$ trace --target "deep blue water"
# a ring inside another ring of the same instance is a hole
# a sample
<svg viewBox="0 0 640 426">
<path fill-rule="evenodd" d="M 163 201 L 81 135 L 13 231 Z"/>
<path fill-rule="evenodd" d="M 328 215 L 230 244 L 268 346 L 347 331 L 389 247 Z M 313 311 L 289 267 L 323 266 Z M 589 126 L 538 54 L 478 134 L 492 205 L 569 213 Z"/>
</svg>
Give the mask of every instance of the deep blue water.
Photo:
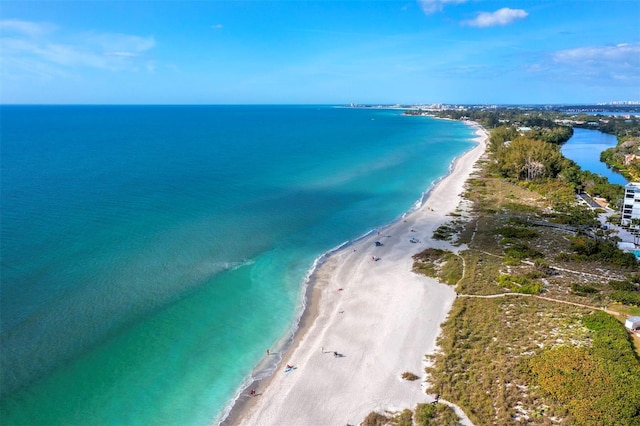
<svg viewBox="0 0 640 426">
<path fill-rule="evenodd" d="M 574 128 L 574 135 L 561 148 L 562 154 L 576 163 L 583 169 L 600 175 L 607 178 L 610 183 L 625 185 L 629 182 L 620 174 L 607 167 L 606 164 L 600 161 L 600 155 L 602 151 L 617 146 L 617 136 L 593 130 L 578 128 Z"/>
<path fill-rule="evenodd" d="M 209 424 L 219 417 L 251 375 L 268 373 L 265 348 L 277 349 L 291 336 L 301 310 L 305 278 L 321 254 L 393 220 L 411 208 L 431 184 L 446 173 L 453 158 L 472 147 L 473 130 L 459 122 L 403 116 L 400 111 L 302 106 L 1 106 L 1 269 L 0 304 L 2 369 L 0 419 L 3 424 Z"/>
</svg>

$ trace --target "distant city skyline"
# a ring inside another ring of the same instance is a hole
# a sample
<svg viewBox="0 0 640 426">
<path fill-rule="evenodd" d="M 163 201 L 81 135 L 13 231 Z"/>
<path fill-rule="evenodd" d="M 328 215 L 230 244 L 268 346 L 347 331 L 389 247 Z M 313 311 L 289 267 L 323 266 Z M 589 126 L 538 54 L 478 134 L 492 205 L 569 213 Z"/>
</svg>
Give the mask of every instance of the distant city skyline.
<svg viewBox="0 0 640 426">
<path fill-rule="evenodd" d="M 604 1 L 590 0 L 523 1 L 497 0 L 317 1 L 29 1 L 5 0 L 0 11 L 0 104 L 432 104 L 589 104 L 640 101 L 640 2 L 633 0 Z"/>
</svg>

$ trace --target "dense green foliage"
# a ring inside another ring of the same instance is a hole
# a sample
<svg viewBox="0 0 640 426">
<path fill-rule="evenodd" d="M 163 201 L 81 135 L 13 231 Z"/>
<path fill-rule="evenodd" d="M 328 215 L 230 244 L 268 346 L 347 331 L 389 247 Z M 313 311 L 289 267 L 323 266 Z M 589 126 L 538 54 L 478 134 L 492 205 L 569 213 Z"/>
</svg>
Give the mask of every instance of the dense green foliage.
<svg viewBox="0 0 640 426">
<path fill-rule="evenodd" d="M 587 128 L 618 136 L 619 141 L 623 142 L 631 138 L 640 137 L 640 120 L 634 117 L 627 118 L 623 117 L 595 116 L 584 115 L 578 118 L 579 121 L 583 121 L 586 123 L 577 123 L 573 125 L 576 127 Z"/>
<path fill-rule="evenodd" d="M 363 426 L 387 426 L 390 422 L 390 418 L 382 414 L 375 412 L 370 412 L 360 424 Z"/>
<path fill-rule="evenodd" d="M 571 238 L 571 248 L 577 255 L 573 260 L 600 260 L 610 262 L 614 264 L 631 268 L 637 268 L 638 262 L 634 254 L 620 250 L 612 243 L 608 241 L 598 241 L 588 237 L 580 236 Z"/>
<path fill-rule="evenodd" d="M 447 405 L 439 403 L 424 404 L 420 403 L 416 405 L 415 410 L 405 409 L 396 414 L 383 414 L 376 412 L 370 412 L 367 416 L 360 424 L 364 426 L 457 426 L 461 424 L 458 417 L 452 408 Z"/>
<path fill-rule="evenodd" d="M 560 172 L 565 161 L 560 151 L 558 146 L 539 140 L 519 136 L 498 148 L 495 154 L 496 164 L 496 168 L 503 177 L 519 180 L 533 180 L 541 178 L 555 178 Z"/>
<path fill-rule="evenodd" d="M 572 291 L 576 294 L 579 295 L 583 295 L 592 294 L 599 293 L 597 292 L 601 291 L 594 287 L 577 283 L 573 283 L 571 286 Z"/>
<path fill-rule="evenodd" d="M 635 181 L 640 180 L 640 158 L 637 157 L 639 153 L 640 143 L 640 136 L 623 141 L 620 138 L 619 143 L 616 147 L 610 148 L 602 152 L 600 156 L 600 161 L 604 162 L 610 167 L 624 175 L 628 179 Z"/>
<path fill-rule="evenodd" d="M 573 127 L 557 124 L 561 120 L 573 120 L 572 126 L 583 127 L 617 135 L 621 142 L 640 135 L 640 121 L 636 119 L 629 120 L 619 118 L 594 121 L 594 117 L 585 115 L 580 117 L 571 116 L 558 111 L 549 111 L 514 108 L 498 108 L 490 110 L 471 109 L 465 110 L 449 110 L 437 112 L 436 115 L 455 119 L 467 118 L 477 121 L 487 128 L 492 129 L 488 147 L 488 151 L 496 156 L 495 170 L 503 177 L 520 180 L 532 180 L 558 177 L 563 181 L 570 184 L 574 191 L 584 191 L 593 196 L 599 196 L 608 200 L 615 208 L 619 208 L 623 195 L 622 186 L 609 183 L 605 177 L 583 170 L 572 161 L 564 158 L 559 154 L 559 146 L 569 140 L 573 133 Z M 640 159 L 636 164 L 640 175 Z M 618 155 L 615 160 L 620 163 L 622 158 Z M 528 126 L 528 131 L 518 130 Z"/>
<path fill-rule="evenodd" d="M 537 237 L 539 234 L 534 230 L 527 228 L 516 227 L 510 226 L 500 228 L 495 231 L 500 234 L 506 238 L 529 239 Z"/>
<path fill-rule="evenodd" d="M 460 424 L 457 416 L 453 410 L 449 406 L 437 403 L 439 404 L 418 404 L 415 409 L 414 417 L 416 426 L 456 426 Z"/>
<path fill-rule="evenodd" d="M 598 226 L 599 222 L 596 213 L 589 208 L 581 205 L 575 205 L 561 204 L 556 207 L 555 212 L 544 215 L 544 218 L 554 223 L 568 225 L 578 228 L 586 228 Z"/>
<path fill-rule="evenodd" d="M 625 280 L 613 280 L 609 281 L 610 287 L 615 290 L 610 296 L 611 300 L 630 305 L 640 306 L 640 274 L 633 274 Z"/>
<path fill-rule="evenodd" d="M 618 290 L 620 291 L 615 291 L 611 293 L 610 298 L 611 300 L 619 302 L 624 304 L 631 305 L 640 306 L 640 292 L 632 291 L 628 291 Z"/>
<path fill-rule="evenodd" d="M 572 137 L 573 133 L 573 128 L 566 126 L 556 126 L 549 128 L 537 128 L 532 130 L 527 133 L 527 137 L 538 140 L 553 144 L 560 145 L 564 143 Z"/>
<path fill-rule="evenodd" d="M 621 207 L 621 202 L 624 195 L 624 189 L 622 185 L 614 184 L 609 183 L 606 177 L 587 171 L 582 171 L 579 166 L 570 160 L 566 160 L 566 165 L 559 175 L 560 179 L 568 183 L 578 192 L 585 192 L 595 197 L 601 197 L 607 199 L 611 204 L 617 208 Z"/>
<path fill-rule="evenodd" d="M 614 290 L 631 291 L 638 291 L 638 288 L 639 289 L 637 284 L 627 280 L 623 281 L 619 280 L 612 280 L 608 282 L 610 283 L 609 284 Z"/>
<path fill-rule="evenodd" d="M 512 292 L 526 294 L 538 294 L 542 291 L 543 287 L 541 283 L 532 280 L 524 277 L 506 274 L 502 275 L 498 278 L 498 283 L 501 287 L 508 288 Z"/>
<path fill-rule="evenodd" d="M 536 383 L 566 408 L 574 423 L 581 425 L 640 425 L 640 365 L 624 328 L 615 318 L 603 312 L 596 311 L 584 317 L 583 323 L 592 333 L 592 347 L 572 347 L 564 346 L 550 349 L 534 357 L 530 363 L 532 377 Z"/>
<path fill-rule="evenodd" d="M 441 281 L 454 286 L 462 277 L 463 266 L 461 258 L 452 252 L 433 248 L 428 248 L 423 251 L 413 256 L 414 260 L 414 271 L 432 277 L 437 278 Z"/>
<path fill-rule="evenodd" d="M 391 424 L 394 426 L 413 426 L 413 412 L 409 409 L 404 409 L 402 412 L 393 417 Z"/>
</svg>

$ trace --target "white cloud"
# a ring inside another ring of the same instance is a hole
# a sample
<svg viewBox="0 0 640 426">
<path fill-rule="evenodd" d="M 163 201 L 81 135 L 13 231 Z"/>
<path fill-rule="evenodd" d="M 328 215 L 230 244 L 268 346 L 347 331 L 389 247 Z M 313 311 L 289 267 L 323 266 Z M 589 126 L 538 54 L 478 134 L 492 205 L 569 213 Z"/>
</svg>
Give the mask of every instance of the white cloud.
<svg viewBox="0 0 640 426">
<path fill-rule="evenodd" d="M 218 30 L 223 28 L 223 25 L 221 24 L 215 24 L 214 26 L 213 24 L 211 28 L 214 29 Z"/>
<path fill-rule="evenodd" d="M 616 45 L 606 46 L 588 46 L 561 50 L 548 54 L 541 58 L 540 63 L 531 64 L 526 70 L 533 74 L 542 74 L 554 80 L 567 80 L 574 84 L 581 82 L 586 85 L 605 86 L 621 85 L 632 87 L 640 87 L 640 75 L 637 70 L 640 69 L 640 43 L 631 44 L 626 43 Z"/>
<path fill-rule="evenodd" d="M 143 37 L 132 35 L 114 33 L 103 33 L 105 34 L 90 35 L 85 38 L 87 44 L 99 47 L 106 52 L 110 52 L 114 51 L 121 52 L 135 52 L 139 53 L 149 50 L 155 46 L 155 39 L 152 37 Z"/>
<path fill-rule="evenodd" d="M 459 4 L 464 3 L 468 0 L 418 0 L 419 5 L 425 14 L 430 14 L 441 11 L 446 4 Z"/>
<path fill-rule="evenodd" d="M 0 41 L 0 60 L 3 64 L 3 74 L 12 76 L 29 75 L 46 75 L 55 76 L 68 75 L 69 71 L 89 68 L 114 71 L 136 71 L 140 69 L 146 52 L 156 46 L 154 37 L 142 37 L 137 35 L 104 33 L 74 34 L 61 34 L 54 25 L 15 20 L 0 21 L 3 32 Z M 46 70 L 37 72 L 33 70 Z"/>
<path fill-rule="evenodd" d="M 0 23 L 0 31 L 4 32 L 21 34 L 33 38 L 45 35 L 55 30 L 56 26 L 46 23 L 41 23 L 18 20 L 2 20 Z"/>
<path fill-rule="evenodd" d="M 587 63 L 590 64 L 605 64 L 608 66 L 629 66 L 640 67 L 640 44 L 633 44 L 623 43 L 615 46 L 583 47 L 558 51 L 552 56 L 555 62 L 576 65 Z"/>
<path fill-rule="evenodd" d="M 494 12 L 480 12 L 475 19 L 461 22 L 465 25 L 482 28 L 501 25 L 507 25 L 519 19 L 523 19 L 529 15 L 525 10 L 519 9 L 502 8 Z"/>
<path fill-rule="evenodd" d="M 563 50 L 553 53 L 552 58 L 554 64 L 562 70 L 571 75 L 597 81 L 616 81 L 623 84 L 640 85 L 640 75 L 638 71 L 640 67 L 640 43 L 633 44 L 623 43 L 613 46 L 590 46 Z"/>
<path fill-rule="evenodd" d="M 107 56 L 126 57 L 136 57 L 140 56 L 140 54 L 129 52 L 108 52 L 104 54 Z"/>
</svg>

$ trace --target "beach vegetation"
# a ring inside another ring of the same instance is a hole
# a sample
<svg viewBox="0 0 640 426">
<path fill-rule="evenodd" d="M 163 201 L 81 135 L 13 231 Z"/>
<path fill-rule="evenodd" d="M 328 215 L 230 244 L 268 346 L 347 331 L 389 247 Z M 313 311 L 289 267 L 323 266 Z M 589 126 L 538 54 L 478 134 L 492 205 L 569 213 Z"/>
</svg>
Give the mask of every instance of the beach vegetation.
<svg viewBox="0 0 640 426">
<path fill-rule="evenodd" d="M 542 159 L 551 161 L 551 166 L 539 174 L 527 172 L 524 152 L 506 154 L 519 137 L 505 127 L 497 132 L 488 150 L 488 158 L 466 183 L 464 198 L 472 204 L 465 228 L 455 235 L 467 248 L 457 253 L 462 259 L 462 275 L 455 290 L 461 294 L 455 301 L 438 340 L 439 351 L 428 358 L 429 394 L 438 394 L 461 407 L 475 424 L 639 424 L 640 409 L 627 401 L 614 401 L 607 391 L 618 399 L 631 398 L 640 401 L 637 393 L 640 344 L 635 351 L 622 324 L 626 315 L 636 315 L 640 308 L 634 304 L 640 292 L 639 264 L 634 256 L 618 249 L 612 236 L 601 229 L 597 211 L 578 204 L 575 199 L 575 191 L 584 191 L 607 198 L 613 206 L 622 196 L 620 185 L 611 185 L 603 178 L 581 170 L 575 163 L 555 156 L 556 142 L 551 149 L 535 143 L 521 143 L 540 150 Z M 603 307 L 624 314 L 616 318 L 601 311 Z M 598 381 L 581 395 L 582 387 Z M 568 358 L 568 368 L 561 367 L 564 357 Z M 538 135 L 539 142 L 550 143 Z M 625 395 L 623 389 L 634 389 Z M 518 159 L 520 168 L 513 166 Z"/>
<path fill-rule="evenodd" d="M 409 381 L 414 381 L 419 379 L 419 376 L 418 376 L 413 373 L 409 372 L 405 372 L 401 374 L 402 379 Z"/>
<path fill-rule="evenodd" d="M 384 414 L 377 412 L 370 412 L 360 424 L 362 426 L 413 426 L 414 424 L 413 418 L 415 413 L 410 409 L 407 408 L 398 413 L 386 412 Z"/>
<path fill-rule="evenodd" d="M 575 294 L 580 296 L 584 296 L 592 294 L 598 293 L 601 291 L 596 288 L 592 286 L 588 285 L 584 285 L 579 283 L 575 283 L 571 284 L 571 289 Z"/>
<path fill-rule="evenodd" d="M 536 384 L 555 400 L 561 403 L 567 410 L 574 423 L 584 425 L 619 424 L 640 424 L 640 364 L 629 337 L 622 324 L 609 314 L 599 311 L 595 311 L 582 317 L 582 323 L 589 331 L 592 344 L 583 346 L 562 346 L 549 349 L 532 358 L 530 362 L 530 374 Z"/>
<path fill-rule="evenodd" d="M 364 419 L 361 423 L 361 426 L 386 426 L 391 424 L 392 417 L 376 412 L 370 412 Z"/>
<path fill-rule="evenodd" d="M 507 226 L 496 229 L 498 230 L 495 230 L 505 238 L 527 239 L 531 239 L 536 237 L 539 235 L 536 231 L 529 228 L 525 228 L 512 226 Z"/>
<path fill-rule="evenodd" d="M 506 288 L 511 292 L 526 294 L 538 294 L 542 292 L 543 288 L 542 283 L 533 280 L 522 276 L 514 276 L 506 274 L 498 277 L 498 283 L 501 287 Z"/>
<path fill-rule="evenodd" d="M 563 167 L 565 159 L 560 152 L 559 147 L 540 140 L 532 139 L 525 137 L 518 137 L 498 149 L 495 155 L 495 167 L 500 172 L 503 177 L 518 180 L 525 180 L 529 181 L 547 177 L 554 178 L 559 174 Z"/>
<path fill-rule="evenodd" d="M 570 239 L 571 241 L 570 249 L 576 254 L 572 258 L 577 261 L 600 260 L 631 269 L 637 269 L 638 263 L 637 259 L 633 253 L 625 252 L 616 247 L 612 242 L 595 240 L 591 238 L 582 236 L 577 236 Z"/>
<path fill-rule="evenodd" d="M 394 426 L 413 426 L 413 412 L 407 408 L 402 411 L 394 416 L 391 420 L 390 424 Z"/>
<path fill-rule="evenodd" d="M 613 301 L 621 303 L 628 305 L 640 306 L 640 292 L 634 291 L 625 291 L 619 290 L 611 293 L 610 298 Z"/>
<path fill-rule="evenodd" d="M 456 426 L 461 424 L 460 420 L 452 408 L 447 405 L 440 403 L 433 403 L 429 404 L 417 404 L 414 411 L 415 426 Z"/>
<path fill-rule="evenodd" d="M 437 240 L 451 240 L 451 239 L 456 232 L 456 229 L 454 228 L 449 224 L 443 224 L 436 229 L 433 234 L 433 238 Z"/>
<path fill-rule="evenodd" d="M 640 291 L 640 278 L 638 274 L 633 274 L 628 276 L 625 280 L 611 280 L 607 283 L 615 290 L 634 291 Z"/>
<path fill-rule="evenodd" d="M 444 283 L 455 286 L 462 277 L 463 271 L 463 259 L 451 251 L 432 248 L 427 249 L 412 256 L 414 260 L 413 271 L 424 275 L 435 278 Z"/>
<path fill-rule="evenodd" d="M 533 248 L 527 244 L 519 242 L 509 242 L 504 249 L 505 257 L 505 261 L 512 264 L 515 260 L 516 263 L 521 260 L 526 259 L 532 259 L 541 258 L 545 255 L 539 251 Z"/>
</svg>

